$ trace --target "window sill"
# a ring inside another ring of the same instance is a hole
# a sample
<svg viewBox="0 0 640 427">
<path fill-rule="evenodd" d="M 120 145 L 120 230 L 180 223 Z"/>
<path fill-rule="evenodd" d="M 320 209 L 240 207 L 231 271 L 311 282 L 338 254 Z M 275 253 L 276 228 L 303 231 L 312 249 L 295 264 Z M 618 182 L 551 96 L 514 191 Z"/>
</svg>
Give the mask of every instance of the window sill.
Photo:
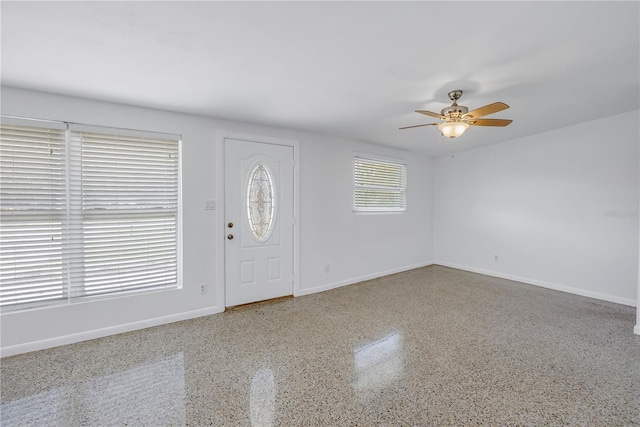
<svg viewBox="0 0 640 427">
<path fill-rule="evenodd" d="M 352 212 L 357 215 L 388 215 L 405 214 L 407 210 L 399 211 L 371 211 L 353 210 Z"/>
</svg>

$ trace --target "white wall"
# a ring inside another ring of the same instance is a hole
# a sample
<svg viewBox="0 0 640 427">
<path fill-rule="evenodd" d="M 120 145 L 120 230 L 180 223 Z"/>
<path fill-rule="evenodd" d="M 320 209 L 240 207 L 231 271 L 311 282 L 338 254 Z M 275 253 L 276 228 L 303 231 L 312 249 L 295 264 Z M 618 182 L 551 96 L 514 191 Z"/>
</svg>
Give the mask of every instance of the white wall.
<svg viewBox="0 0 640 427">
<path fill-rule="evenodd" d="M 371 145 L 340 140 L 331 140 L 312 136 L 302 150 L 302 200 L 303 204 L 302 225 L 302 272 L 303 284 L 302 293 L 308 293 L 374 277 L 380 272 L 397 272 L 399 266 L 419 266 L 432 260 L 431 210 L 432 190 L 432 161 L 428 158 L 378 147 L 373 151 Z M 407 209 L 406 213 L 382 214 L 353 214 L 353 157 L 354 151 L 390 156 L 407 162 Z M 330 274 L 324 271 L 325 264 L 330 264 Z"/>
<path fill-rule="evenodd" d="M 300 141 L 301 161 L 300 262 L 299 295 L 310 293 L 430 263 L 433 249 L 431 209 L 432 189 L 432 161 L 425 157 L 398 150 L 306 133 L 73 98 L 2 87 L 1 114 L 183 134 L 183 289 L 173 291 L 107 299 L 20 312 L 4 312 L 0 315 L 2 356 L 8 355 L 222 311 L 225 303 L 218 298 L 224 283 L 216 282 L 217 266 L 222 257 L 215 240 L 222 238 L 223 230 L 216 230 L 217 216 L 223 212 L 223 194 L 216 191 L 216 132 L 231 132 Z M 352 212 L 352 160 L 354 151 L 402 159 L 408 163 L 408 211 L 403 214 L 381 215 L 357 215 Z M 204 199 L 217 199 L 216 211 L 204 211 Z M 209 283 L 209 291 L 202 296 L 199 292 L 199 283 Z M 324 264 L 331 264 L 331 273 L 325 273 Z"/>
<path fill-rule="evenodd" d="M 638 111 L 627 113 L 435 159 L 434 232 L 434 259 L 435 263 L 517 280 L 629 305 L 635 305 L 638 291 L 638 237 L 639 163 L 638 142 L 639 134 Z"/>
</svg>

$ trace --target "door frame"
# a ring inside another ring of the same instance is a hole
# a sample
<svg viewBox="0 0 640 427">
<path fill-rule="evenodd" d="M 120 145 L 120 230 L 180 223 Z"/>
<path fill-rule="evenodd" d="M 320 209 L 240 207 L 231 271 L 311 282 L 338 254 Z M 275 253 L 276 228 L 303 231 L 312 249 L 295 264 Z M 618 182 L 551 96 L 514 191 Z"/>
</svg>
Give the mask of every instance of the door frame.
<svg viewBox="0 0 640 427">
<path fill-rule="evenodd" d="M 216 145 L 216 160 L 215 164 L 216 170 L 216 177 L 215 242 L 216 257 L 215 261 L 216 297 L 216 305 L 226 311 L 225 256 L 225 151 L 225 139 L 241 140 L 258 143 L 288 146 L 293 148 L 293 162 L 294 166 L 293 183 L 293 213 L 294 217 L 293 238 L 293 296 L 300 296 L 300 169 L 300 142 L 296 140 L 277 138 L 231 131 L 218 130 L 215 137 Z"/>
</svg>

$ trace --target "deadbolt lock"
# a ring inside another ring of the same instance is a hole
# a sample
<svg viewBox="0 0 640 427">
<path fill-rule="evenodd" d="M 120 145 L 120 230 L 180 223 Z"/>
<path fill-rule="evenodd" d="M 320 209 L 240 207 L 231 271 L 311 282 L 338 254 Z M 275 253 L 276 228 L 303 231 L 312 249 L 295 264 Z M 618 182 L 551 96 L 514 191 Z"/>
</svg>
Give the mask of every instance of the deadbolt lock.
<svg viewBox="0 0 640 427">
<path fill-rule="evenodd" d="M 231 222 L 229 222 L 227 225 L 228 228 L 231 228 L 235 225 Z"/>
</svg>

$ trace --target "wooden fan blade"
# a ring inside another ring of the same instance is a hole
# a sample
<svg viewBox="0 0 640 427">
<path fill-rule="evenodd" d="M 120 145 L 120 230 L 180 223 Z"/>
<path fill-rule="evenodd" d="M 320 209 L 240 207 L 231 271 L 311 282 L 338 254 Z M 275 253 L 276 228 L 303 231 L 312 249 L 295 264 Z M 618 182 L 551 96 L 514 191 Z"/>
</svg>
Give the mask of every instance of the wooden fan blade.
<svg viewBox="0 0 640 427">
<path fill-rule="evenodd" d="M 444 116 L 440 114 L 425 110 L 416 110 L 415 112 L 429 116 L 440 119 L 445 119 L 445 116 Z"/>
<path fill-rule="evenodd" d="M 463 118 L 477 118 L 495 113 L 509 108 L 508 105 L 501 102 L 496 102 L 476 109 L 464 114 Z"/>
<path fill-rule="evenodd" d="M 477 126 L 496 126 L 503 127 L 509 125 L 512 121 L 513 120 L 503 119 L 479 119 L 477 120 L 469 120 L 466 122 L 470 125 Z"/>
<path fill-rule="evenodd" d="M 399 128 L 400 130 L 405 129 L 414 128 L 418 127 L 429 126 L 437 125 L 440 123 L 431 123 L 429 124 L 425 124 L 410 126 Z"/>
</svg>

